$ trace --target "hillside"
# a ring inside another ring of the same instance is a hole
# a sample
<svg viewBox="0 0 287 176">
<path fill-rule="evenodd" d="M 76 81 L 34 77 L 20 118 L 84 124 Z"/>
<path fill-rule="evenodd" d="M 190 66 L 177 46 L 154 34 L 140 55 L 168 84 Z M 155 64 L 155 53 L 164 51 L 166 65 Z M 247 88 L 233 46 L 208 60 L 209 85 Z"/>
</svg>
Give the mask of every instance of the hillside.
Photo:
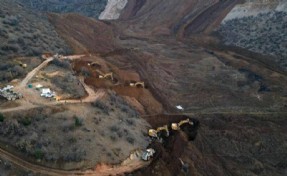
<svg viewBox="0 0 287 176">
<path fill-rule="evenodd" d="M 1 26 L 0 37 L 1 53 L 1 57 L 7 56 L 24 55 L 38 55 L 44 52 L 63 53 L 67 53 L 68 49 L 67 45 L 65 43 L 59 36 L 56 32 L 53 26 L 51 26 L 47 19 L 47 17 L 41 14 L 34 12 L 22 7 L 18 4 L 10 1 L 5 0 L 1 0 L 0 14 Z"/>
<path fill-rule="evenodd" d="M 97 18 L 99 17 L 100 13 L 104 10 L 107 3 L 107 0 L 28 0 L 30 1 L 24 0 L 16 0 L 22 3 L 24 5 L 35 10 L 40 11 L 48 12 L 63 13 L 77 13 L 85 16 Z"/>
<path fill-rule="evenodd" d="M 42 83 L 75 93 L 76 86 L 86 89 L 87 96 L 72 100 L 59 100 L 43 99 L 38 94 L 10 104 L 6 102 L 0 104 L 4 116 L 0 125 L 0 140 L 8 145 L 12 154 L 22 156 L 34 165 L 41 164 L 43 173 L 51 171 L 51 175 L 60 171 L 66 175 L 98 175 L 103 171 L 118 167 L 110 164 L 134 163 L 136 156 L 130 154 L 137 149 L 148 147 L 155 149 L 156 153 L 150 163 L 140 160 L 141 167 L 127 166 L 127 171 L 105 175 L 121 175 L 129 174 L 137 176 L 182 176 L 186 175 L 199 176 L 285 176 L 287 172 L 287 133 L 286 129 L 287 101 L 287 72 L 284 68 L 286 61 L 286 22 L 286 6 L 284 1 L 205 0 L 118 0 L 108 2 L 101 20 L 81 15 L 85 10 L 74 14 L 48 13 L 48 20 L 60 37 L 64 39 L 78 59 L 54 62 L 38 73 L 31 81 L 35 84 Z M 164 136 L 162 131 L 158 133 L 163 139 L 148 138 L 148 129 L 156 129 L 165 125 L 169 127 L 169 136 Z M 171 128 L 172 123 L 179 123 L 189 119 L 193 124 L 185 123 L 177 130 Z M 14 168 L 24 168 L 13 160 L 9 160 Z M 37 90 L 25 88 L 23 92 L 31 95 Z M 21 113 L 14 110 L 23 106 L 29 108 Z M 39 171 L 30 165 L 25 170 Z M 51 124 L 52 131 L 46 130 Z M 175 107 L 182 105 L 182 110 Z M 41 8 L 41 3 L 47 1 L 38 1 Z"/>
<path fill-rule="evenodd" d="M 286 34 L 287 26 L 287 5 L 286 1 L 274 0 L 276 1 L 251 1 L 247 3 L 240 5 L 236 6 L 226 17 L 220 27 L 219 32 L 223 39 L 226 45 L 232 45 L 247 49 L 254 52 L 263 54 L 268 55 L 275 56 L 276 58 L 275 62 L 284 69 L 287 70 L 287 63 L 285 58 L 287 57 L 287 32 Z"/>
</svg>

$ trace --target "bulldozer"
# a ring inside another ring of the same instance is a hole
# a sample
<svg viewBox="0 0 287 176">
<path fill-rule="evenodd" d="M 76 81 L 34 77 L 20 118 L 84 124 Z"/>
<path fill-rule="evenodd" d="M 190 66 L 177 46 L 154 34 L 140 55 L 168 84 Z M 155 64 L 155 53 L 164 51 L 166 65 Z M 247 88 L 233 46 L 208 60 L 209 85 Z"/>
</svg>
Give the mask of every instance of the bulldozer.
<svg viewBox="0 0 287 176">
<path fill-rule="evenodd" d="M 133 87 L 142 86 L 142 88 L 145 88 L 145 83 L 143 82 L 137 82 L 135 83 L 130 83 L 130 86 Z"/>
<path fill-rule="evenodd" d="M 113 82 L 114 76 L 113 78 L 113 73 L 111 72 L 109 73 L 108 73 L 104 75 L 99 75 L 100 80 L 101 79 L 105 78 L 110 77 Z"/>
<path fill-rule="evenodd" d="M 180 127 L 185 124 L 194 125 L 194 124 L 188 117 L 188 119 L 180 121 L 179 123 L 172 123 L 171 125 L 171 129 L 176 131 L 180 130 Z"/>
<path fill-rule="evenodd" d="M 154 138 L 159 139 L 163 137 L 168 137 L 169 135 L 169 133 L 168 126 L 166 125 L 162 127 L 158 127 L 155 131 L 155 129 L 149 129 L 148 134 L 150 137 Z"/>
</svg>

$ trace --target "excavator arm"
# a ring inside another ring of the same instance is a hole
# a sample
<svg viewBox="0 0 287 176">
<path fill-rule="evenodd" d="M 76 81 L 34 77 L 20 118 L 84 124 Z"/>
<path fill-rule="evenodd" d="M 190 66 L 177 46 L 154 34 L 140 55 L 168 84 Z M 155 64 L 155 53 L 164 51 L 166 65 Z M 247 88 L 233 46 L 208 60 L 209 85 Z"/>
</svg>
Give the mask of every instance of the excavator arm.
<svg viewBox="0 0 287 176">
<path fill-rule="evenodd" d="M 178 123 L 172 123 L 171 128 L 174 130 L 180 130 L 180 127 L 185 124 L 193 125 L 195 124 L 191 121 L 189 120 L 191 119 L 185 119 L 187 120 L 183 120 Z"/>
<path fill-rule="evenodd" d="M 164 134 L 167 138 L 169 135 L 169 133 L 168 126 L 166 125 L 162 127 L 158 127 L 155 131 L 155 129 L 149 129 L 148 133 L 150 137 L 158 138 L 161 137 L 162 132 L 166 133 Z"/>
</svg>

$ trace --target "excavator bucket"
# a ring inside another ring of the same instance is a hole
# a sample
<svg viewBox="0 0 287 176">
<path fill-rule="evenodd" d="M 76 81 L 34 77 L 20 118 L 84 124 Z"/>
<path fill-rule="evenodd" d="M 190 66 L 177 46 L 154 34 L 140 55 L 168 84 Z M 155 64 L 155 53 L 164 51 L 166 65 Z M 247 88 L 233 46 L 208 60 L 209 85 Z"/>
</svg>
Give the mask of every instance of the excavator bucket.
<svg viewBox="0 0 287 176">
<path fill-rule="evenodd" d="M 157 135 L 157 131 L 153 129 L 149 129 L 148 134 L 150 137 L 154 137 L 157 138 L 158 136 Z"/>
</svg>

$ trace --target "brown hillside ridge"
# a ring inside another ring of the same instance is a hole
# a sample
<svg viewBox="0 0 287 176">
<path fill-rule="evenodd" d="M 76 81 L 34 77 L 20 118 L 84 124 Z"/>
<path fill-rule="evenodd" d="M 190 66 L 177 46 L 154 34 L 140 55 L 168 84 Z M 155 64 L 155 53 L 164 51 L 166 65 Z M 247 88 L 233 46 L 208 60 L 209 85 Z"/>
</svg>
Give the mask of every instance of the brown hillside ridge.
<svg viewBox="0 0 287 176">
<path fill-rule="evenodd" d="M 284 147 L 278 142 L 286 140 L 286 135 L 280 130 L 286 122 L 283 117 L 287 109 L 287 103 L 285 87 L 287 86 L 287 75 L 275 66 L 276 64 L 266 64 L 264 57 L 258 57 L 241 49 L 229 51 L 230 47 L 226 47 L 216 35 L 214 31 L 233 7 L 243 1 L 218 1 L 214 0 L 194 1 L 179 1 L 168 0 L 164 2 L 157 0 L 129 1 L 119 20 L 108 22 L 107 26 L 113 29 L 114 35 L 119 37 L 111 39 L 119 46 L 110 52 L 100 53 L 99 57 L 119 69 L 138 73 L 141 80 L 145 82 L 147 86 L 145 90 L 134 88 L 128 88 L 121 84 L 113 83 L 109 80 L 100 80 L 95 77 L 87 77 L 86 82 L 96 88 L 106 87 L 113 90 L 123 96 L 131 97 L 139 102 L 145 110 L 146 114 L 141 116 L 154 128 L 190 117 L 198 119 L 201 125 L 196 126 L 191 131 L 174 133 L 162 144 L 151 144 L 159 153 L 150 166 L 135 173 L 135 175 L 185 175 L 181 160 L 188 168 L 188 175 L 239 175 L 267 173 L 280 176 L 284 171 L 284 155 L 278 155 L 277 160 L 271 155 L 266 155 L 268 147 L 273 153 L 280 153 Z M 103 24 L 94 20 L 94 24 L 85 29 L 89 31 L 94 27 L 99 27 Z M 187 116 L 179 115 L 183 113 L 174 107 L 179 104 L 182 105 Z M 95 45 L 83 41 L 81 44 L 89 50 Z M 102 37 L 106 37 L 106 41 L 112 41 L 109 37 L 105 35 L 94 41 L 98 42 Z M 274 134 L 276 137 L 272 143 L 267 142 Z M 193 141 L 189 141 L 186 134 L 193 135 Z M 87 21 L 86 17 L 77 17 L 83 19 L 77 21 Z M 267 167 L 269 161 L 275 164 Z M 160 103 L 164 109 L 160 111 Z M 71 35 L 68 30 L 65 35 Z M 57 24 L 55 28 L 62 28 Z M 120 80 L 119 74 L 115 77 Z M 272 114 L 276 112 L 283 112 L 278 114 Z M 148 91 L 152 94 L 143 93 Z M 264 154 L 260 155 L 261 149 Z M 154 97 L 155 101 L 149 97 Z M 274 144 L 274 149 L 270 147 Z M 266 129 L 266 133 L 262 134 Z"/>
<path fill-rule="evenodd" d="M 14 80 L 15 90 L 24 94 L 24 98 L 11 103 L 4 99 L 0 99 L 0 112 L 4 113 L 0 118 L 0 157 L 12 163 L 12 169 L 19 168 L 36 173 L 61 176 L 66 175 L 108 176 L 112 175 L 155 176 L 287 176 L 287 170 L 287 70 L 286 60 L 273 53 L 287 53 L 285 45 L 281 43 L 286 36 L 284 32 L 287 13 L 284 8 L 285 0 L 271 1 L 256 0 L 252 1 L 234 0 L 129 0 L 118 19 L 110 20 L 98 20 L 76 14 L 48 14 L 49 20 L 59 34 L 73 50 L 74 55 L 63 57 L 59 56 L 44 58 L 35 67 L 27 69 L 27 75 L 24 79 Z M 42 97 L 34 87 L 27 88 L 30 83 L 34 86 L 39 83 L 56 91 L 56 100 Z M 149 148 L 155 149 L 155 154 L 146 162 L 139 153 Z M 273 52 L 258 52 L 267 49 Z M 5 167 L 0 161 L 0 170 Z M 254 3 L 261 4 L 252 9 Z M 13 75 L 15 69 L 9 69 Z M 230 21 L 225 21 L 228 16 Z M 271 2 L 275 4 L 268 6 Z"/>
<path fill-rule="evenodd" d="M 105 53 L 113 50 L 116 48 L 115 37 L 111 26 L 103 22 L 90 18 L 85 18 L 82 16 L 75 14 L 67 14 L 61 15 L 53 13 L 49 13 L 49 18 L 50 22 L 54 24 L 56 28 L 58 33 L 68 42 L 73 49 L 75 53 L 79 54 L 94 53 Z"/>
</svg>

